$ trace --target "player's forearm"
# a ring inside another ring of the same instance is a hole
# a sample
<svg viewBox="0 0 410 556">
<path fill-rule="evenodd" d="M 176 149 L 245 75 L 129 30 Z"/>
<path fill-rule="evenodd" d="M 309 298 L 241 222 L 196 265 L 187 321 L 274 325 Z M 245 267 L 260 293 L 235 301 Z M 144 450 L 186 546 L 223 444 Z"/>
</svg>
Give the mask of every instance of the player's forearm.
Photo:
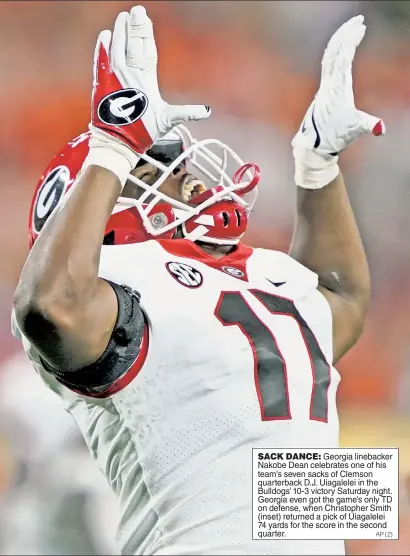
<svg viewBox="0 0 410 556">
<path fill-rule="evenodd" d="M 290 255 L 307 267 L 318 274 L 320 285 L 329 290 L 359 299 L 367 306 L 370 293 L 370 282 L 369 271 L 366 256 L 343 179 L 340 172 L 336 179 L 328 185 L 318 190 L 310 190 L 298 187 L 297 196 L 297 218 L 290 251 Z"/>
<path fill-rule="evenodd" d="M 23 270 L 15 296 L 15 307 L 32 305 L 45 306 L 57 305 L 66 310 L 79 305 L 92 295 L 97 283 L 100 254 L 106 224 L 121 190 L 120 183 L 116 175 L 108 170 L 97 166 L 90 166 L 85 172 L 64 207 L 53 216 L 43 230 L 32 249 Z"/>
</svg>

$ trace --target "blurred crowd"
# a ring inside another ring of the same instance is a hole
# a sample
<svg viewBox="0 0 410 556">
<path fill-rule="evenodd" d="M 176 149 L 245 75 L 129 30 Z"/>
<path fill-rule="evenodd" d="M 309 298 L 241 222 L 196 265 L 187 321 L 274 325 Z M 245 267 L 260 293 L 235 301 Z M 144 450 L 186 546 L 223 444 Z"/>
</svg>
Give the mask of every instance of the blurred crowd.
<svg viewBox="0 0 410 556">
<path fill-rule="evenodd" d="M 342 167 L 369 258 L 373 283 L 373 295 L 365 333 L 356 347 L 337 366 L 342 375 L 339 399 L 341 405 L 342 443 L 346 446 L 400 446 L 401 467 L 401 541 L 349 542 L 349 554 L 410 554 L 409 524 L 410 430 L 410 281 L 410 159 L 408 155 L 410 115 L 410 2 L 389 0 L 385 1 L 173 1 L 143 2 L 154 21 L 160 60 L 159 69 L 161 91 L 168 102 L 206 103 L 213 107 L 213 117 L 190 128 L 198 138 L 217 137 L 232 146 L 246 160 L 258 162 L 262 171 L 260 193 L 246 241 L 253 245 L 287 250 L 292 232 L 295 192 L 290 142 L 316 89 L 320 73 L 320 60 L 327 40 L 341 22 L 361 12 L 369 28 L 356 59 L 354 73 L 356 104 L 384 119 L 388 130 L 385 138 L 366 137 L 340 158 Z M 0 554 L 113 554 L 112 530 L 115 525 L 115 503 L 89 457 L 70 420 L 29 368 L 9 330 L 11 298 L 28 250 L 27 233 L 28 207 L 35 184 L 50 158 L 69 140 L 86 129 L 88 124 L 92 60 L 96 36 L 101 29 L 111 26 L 117 13 L 134 5 L 128 1 L 0 2 L 0 99 L 3 132 L 0 136 L 1 226 L 0 315 Z"/>
</svg>

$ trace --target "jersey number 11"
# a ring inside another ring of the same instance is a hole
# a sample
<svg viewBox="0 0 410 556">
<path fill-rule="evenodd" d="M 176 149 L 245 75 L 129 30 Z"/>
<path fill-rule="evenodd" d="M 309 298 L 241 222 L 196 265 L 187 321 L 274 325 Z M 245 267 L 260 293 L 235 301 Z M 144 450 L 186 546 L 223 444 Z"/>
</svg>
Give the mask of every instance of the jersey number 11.
<svg viewBox="0 0 410 556">
<path fill-rule="evenodd" d="M 275 338 L 271 331 L 260 319 L 250 307 L 240 292 L 222 292 L 214 313 L 224 326 L 236 325 L 247 338 L 253 351 L 255 370 L 255 384 L 261 411 L 262 420 L 284 420 L 292 418 L 288 391 L 286 364 Z M 327 422 L 328 408 L 328 390 L 330 383 L 330 367 L 313 333 L 294 305 L 293 301 L 258 290 L 249 290 L 271 313 L 284 316 L 293 317 L 297 322 L 309 356 L 312 370 L 312 389 L 310 407 L 310 420 Z"/>
</svg>

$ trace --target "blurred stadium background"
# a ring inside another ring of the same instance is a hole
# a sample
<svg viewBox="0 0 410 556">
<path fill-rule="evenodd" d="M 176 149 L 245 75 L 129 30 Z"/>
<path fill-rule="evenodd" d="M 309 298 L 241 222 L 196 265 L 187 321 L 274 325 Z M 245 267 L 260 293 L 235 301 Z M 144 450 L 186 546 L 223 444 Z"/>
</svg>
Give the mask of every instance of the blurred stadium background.
<svg viewBox="0 0 410 556">
<path fill-rule="evenodd" d="M 200 1 L 144 2 L 155 24 L 160 60 L 160 82 L 164 97 L 171 102 L 206 103 L 214 107 L 211 120 L 191 127 L 197 137 L 216 136 L 239 151 L 245 160 L 257 161 L 262 169 L 262 187 L 247 239 L 250 244 L 286 250 L 291 236 L 295 192 L 290 141 L 317 86 L 324 45 L 337 26 L 353 15 L 363 12 L 369 29 L 355 62 L 355 87 L 358 106 L 385 119 L 388 132 L 386 139 L 366 138 L 342 156 L 342 166 L 369 257 L 373 281 L 373 296 L 364 338 L 338 366 L 343 378 L 339 394 L 343 446 L 400 446 L 401 469 L 400 541 L 357 541 L 348 543 L 349 554 L 410 555 L 410 275 L 410 153 L 410 1 Z M 60 1 L 0 2 L 0 102 L 1 106 L 0 163 L 1 196 L 0 209 L 0 400 L 0 554 L 112 554 L 116 505 L 71 422 L 54 398 L 38 381 L 8 329 L 12 295 L 27 253 L 27 223 L 29 202 L 36 182 L 51 157 L 69 140 L 86 129 L 88 123 L 92 59 L 97 32 L 111 26 L 117 13 L 136 2 Z"/>
</svg>

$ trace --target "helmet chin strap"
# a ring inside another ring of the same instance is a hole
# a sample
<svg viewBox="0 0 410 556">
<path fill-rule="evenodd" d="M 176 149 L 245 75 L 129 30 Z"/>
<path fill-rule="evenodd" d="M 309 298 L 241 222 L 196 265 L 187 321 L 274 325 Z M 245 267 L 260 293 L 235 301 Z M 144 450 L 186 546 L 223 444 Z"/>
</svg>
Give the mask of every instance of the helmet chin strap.
<svg viewBox="0 0 410 556">
<path fill-rule="evenodd" d="M 230 241 L 222 238 L 218 240 L 214 238 L 209 238 L 205 235 L 208 231 L 208 227 L 207 229 L 206 226 L 200 225 L 192 232 L 188 234 L 186 232 L 184 224 L 180 224 L 177 228 L 176 232 L 172 239 L 187 239 L 195 243 L 200 243 L 206 245 L 209 249 L 215 250 L 219 247 L 223 248 L 227 248 L 228 250 L 238 243 L 239 243 L 239 239 Z"/>
<path fill-rule="evenodd" d="M 184 226 L 182 225 L 183 234 L 184 238 L 194 242 L 198 241 L 200 239 L 206 242 L 206 238 L 205 234 L 210 230 L 208 228 L 202 225 L 200 225 L 196 228 L 190 233 L 184 233 Z"/>
<path fill-rule="evenodd" d="M 198 215 L 195 221 L 198 225 L 191 233 L 187 233 L 184 223 L 178 226 L 179 236 L 194 242 L 206 234 L 210 230 L 204 224 L 206 223 L 200 221 L 205 219 L 202 217 L 204 216 Z M 178 209 L 174 209 L 174 212 L 177 216 L 183 212 Z M 211 224 L 211 222 L 208 223 Z"/>
<path fill-rule="evenodd" d="M 193 242 L 199 242 L 204 243 L 210 246 L 218 247 L 238 245 L 240 238 L 235 239 L 217 238 L 206 237 L 209 230 L 206 226 L 200 225 L 191 232 L 187 233 L 184 222 L 179 227 L 181 230 L 182 237 L 189 240 Z"/>
<path fill-rule="evenodd" d="M 176 234 L 173 237 L 173 239 L 187 239 L 193 242 L 200 240 L 206 242 L 206 237 L 203 236 L 208 232 L 208 228 L 202 225 L 198 226 L 194 231 L 188 234 L 183 224 L 180 224 L 177 228 Z"/>
<path fill-rule="evenodd" d="M 207 237 L 207 233 L 214 224 L 214 218 L 212 215 L 204 214 L 200 214 L 194 217 L 194 223 L 198 225 L 190 232 L 187 232 L 185 221 L 178 226 L 179 233 L 174 238 L 181 237 L 190 241 L 195 242 L 200 241 L 209 245 L 222 246 L 226 246 L 235 245 L 239 242 L 239 238 L 235 239 L 217 238 Z M 178 215 L 180 209 L 174 209 L 174 212 Z"/>
</svg>

